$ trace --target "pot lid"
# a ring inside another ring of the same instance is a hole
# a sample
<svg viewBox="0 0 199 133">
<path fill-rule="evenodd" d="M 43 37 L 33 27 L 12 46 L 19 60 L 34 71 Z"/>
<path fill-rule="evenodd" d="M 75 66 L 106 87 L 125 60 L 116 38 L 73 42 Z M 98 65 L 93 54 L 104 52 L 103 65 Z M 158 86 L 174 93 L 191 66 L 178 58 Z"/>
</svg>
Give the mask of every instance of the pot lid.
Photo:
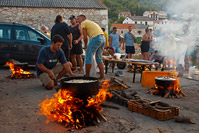
<svg viewBox="0 0 199 133">
<path fill-rule="evenodd" d="M 160 77 L 155 77 L 156 80 L 167 81 L 175 81 L 177 79 L 173 78 L 164 76 L 158 76 Z"/>
</svg>

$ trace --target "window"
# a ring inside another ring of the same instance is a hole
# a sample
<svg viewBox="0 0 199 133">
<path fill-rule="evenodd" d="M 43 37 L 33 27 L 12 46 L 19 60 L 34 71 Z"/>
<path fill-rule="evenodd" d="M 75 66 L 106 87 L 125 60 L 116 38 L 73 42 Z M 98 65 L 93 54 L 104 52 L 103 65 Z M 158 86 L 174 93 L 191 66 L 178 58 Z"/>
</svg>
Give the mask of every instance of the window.
<svg viewBox="0 0 199 133">
<path fill-rule="evenodd" d="M 137 24 L 137 21 L 135 21 L 135 24 Z"/>
<path fill-rule="evenodd" d="M 11 27 L 9 26 L 2 26 L 4 25 L 0 26 L 0 39 L 11 39 Z"/>
<path fill-rule="evenodd" d="M 39 41 L 40 40 L 36 39 L 40 37 L 40 35 L 30 30 L 28 30 L 28 33 L 30 41 L 34 41 L 39 42 Z"/>
<path fill-rule="evenodd" d="M 24 40 L 29 41 L 27 34 L 27 30 L 25 28 L 21 27 L 15 27 L 15 36 L 16 40 Z"/>
<path fill-rule="evenodd" d="M 16 27 L 15 30 L 16 40 L 29 41 L 40 42 L 37 38 L 41 36 L 39 34 L 35 32 L 30 29 L 22 27 Z"/>
<path fill-rule="evenodd" d="M 145 22 L 145 25 L 147 25 L 147 22 Z"/>
</svg>

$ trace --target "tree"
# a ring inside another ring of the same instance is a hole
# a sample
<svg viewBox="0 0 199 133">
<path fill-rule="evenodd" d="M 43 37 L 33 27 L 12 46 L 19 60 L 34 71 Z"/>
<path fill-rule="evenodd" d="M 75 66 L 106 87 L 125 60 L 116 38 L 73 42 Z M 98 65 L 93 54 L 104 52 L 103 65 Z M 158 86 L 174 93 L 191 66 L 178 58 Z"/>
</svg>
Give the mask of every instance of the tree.
<svg viewBox="0 0 199 133">
<path fill-rule="evenodd" d="M 115 22 L 118 23 L 122 23 L 124 21 L 125 17 L 123 16 L 122 16 Z"/>
</svg>

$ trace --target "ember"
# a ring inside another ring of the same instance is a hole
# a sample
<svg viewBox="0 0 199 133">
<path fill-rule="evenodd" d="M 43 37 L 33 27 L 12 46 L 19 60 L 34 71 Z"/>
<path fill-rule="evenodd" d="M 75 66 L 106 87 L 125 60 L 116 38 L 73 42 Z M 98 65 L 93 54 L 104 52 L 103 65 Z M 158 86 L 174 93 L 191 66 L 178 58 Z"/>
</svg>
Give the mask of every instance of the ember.
<svg viewBox="0 0 199 133">
<path fill-rule="evenodd" d="M 25 71 L 20 67 L 12 63 L 8 62 L 6 62 L 6 63 L 10 68 L 12 72 L 12 74 L 8 77 L 13 78 L 33 78 L 34 76 L 34 74 L 30 72 L 26 71 Z"/>
<path fill-rule="evenodd" d="M 79 129 L 83 128 L 88 125 L 95 125 L 101 121 L 102 120 L 106 121 L 106 119 L 102 113 L 100 113 L 104 110 L 102 109 L 101 104 L 106 101 L 107 96 L 111 97 L 111 95 L 107 90 L 109 83 L 108 81 L 105 81 L 102 86 L 95 98 L 90 97 L 88 98 L 86 104 L 83 99 L 81 99 L 72 96 L 72 92 L 66 89 L 60 89 L 57 94 L 56 92 L 54 95 L 55 97 L 50 99 L 48 98 L 38 105 L 41 107 L 41 115 L 46 115 L 47 117 L 47 123 L 50 121 L 56 121 L 65 125 L 65 127 L 74 127 L 75 129 Z"/>
<path fill-rule="evenodd" d="M 156 83 L 154 87 L 150 89 L 147 93 L 149 93 L 155 95 L 161 96 L 165 98 L 171 97 L 172 98 L 180 98 L 185 96 L 185 95 L 180 88 L 179 78 L 178 80 L 178 78 L 174 76 L 174 78 L 166 77 L 156 77 L 155 79 Z"/>
</svg>

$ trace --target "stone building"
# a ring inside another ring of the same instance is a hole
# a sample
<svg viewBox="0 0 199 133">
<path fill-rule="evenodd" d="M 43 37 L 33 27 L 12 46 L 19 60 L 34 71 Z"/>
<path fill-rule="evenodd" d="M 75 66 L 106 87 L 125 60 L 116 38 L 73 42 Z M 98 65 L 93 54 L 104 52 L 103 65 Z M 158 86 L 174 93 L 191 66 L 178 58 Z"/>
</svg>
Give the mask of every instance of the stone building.
<svg viewBox="0 0 199 133">
<path fill-rule="evenodd" d="M 158 20 L 167 19 L 168 17 L 167 18 L 167 13 L 163 11 L 145 11 L 143 14 L 143 16 L 150 17 L 148 18 L 153 18 L 154 20 Z"/>
<path fill-rule="evenodd" d="M 107 30 L 108 28 L 108 12 L 107 8 L 103 3 L 101 0 L 0 0 L 0 10 L 1 14 L 0 17 L 0 22 L 15 22 L 28 25 L 37 29 L 41 29 L 39 28 L 43 25 L 46 25 L 50 30 L 54 24 L 54 21 L 57 15 L 61 15 L 64 17 L 64 21 L 69 24 L 69 20 L 68 19 L 70 15 L 74 15 L 76 16 L 82 14 L 86 15 L 87 19 L 94 21 Z"/>
<path fill-rule="evenodd" d="M 154 19 L 144 16 L 129 16 L 131 17 L 126 17 L 123 22 L 123 24 L 142 24 L 152 28 L 153 30 L 152 26 L 153 28 L 154 23 Z"/>
</svg>

